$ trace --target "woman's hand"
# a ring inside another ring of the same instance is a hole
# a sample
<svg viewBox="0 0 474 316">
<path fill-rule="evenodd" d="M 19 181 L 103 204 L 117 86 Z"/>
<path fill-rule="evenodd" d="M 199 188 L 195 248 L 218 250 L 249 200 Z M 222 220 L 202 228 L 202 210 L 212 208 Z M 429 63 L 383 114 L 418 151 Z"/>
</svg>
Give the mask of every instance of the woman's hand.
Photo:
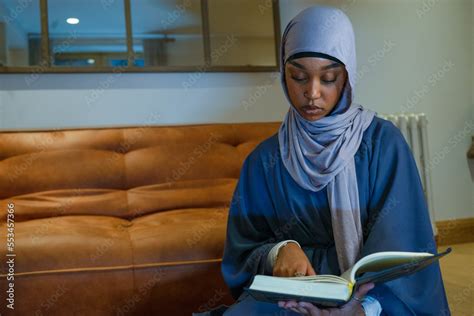
<svg viewBox="0 0 474 316">
<path fill-rule="evenodd" d="M 314 270 L 306 255 L 303 251 L 297 244 L 293 243 L 288 243 L 279 250 L 278 256 L 273 268 L 273 276 L 286 277 L 293 277 L 296 275 L 302 276 L 309 275 L 316 275 Z"/>
<path fill-rule="evenodd" d="M 359 301 L 358 301 L 353 298 L 347 303 L 339 308 L 333 308 L 323 309 L 319 308 L 308 302 L 297 302 L 293 300 L 289 301 L 279 301 L 278 304 L 280 307 L 294 311 L 304 315 L 319 316 L 325 315 L 326 316 L 333 316 L 366 315 Z M 366 283 L 359 287 L 354 296 L 360 298 L 364 297 L 374 286 L 374 283 Z"/>
</svg>

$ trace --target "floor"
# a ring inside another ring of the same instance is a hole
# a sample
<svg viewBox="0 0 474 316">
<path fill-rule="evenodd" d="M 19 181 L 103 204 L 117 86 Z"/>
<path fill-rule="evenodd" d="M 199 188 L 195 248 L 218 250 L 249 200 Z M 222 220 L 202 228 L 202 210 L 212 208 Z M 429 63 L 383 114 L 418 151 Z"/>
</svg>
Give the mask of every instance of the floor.
<svg viewBox="0 0 474 316">
<path fill-rule="evenodd" d="M 452 315 L 459 316 L 474 316 L 474 243 L 465 243 L 452 245 L 452 253 L 441 259 L 440 262 L 444 282 Z M 449 246 L 440 246 L 438 251 L 443 251 Z"/>
</svg>

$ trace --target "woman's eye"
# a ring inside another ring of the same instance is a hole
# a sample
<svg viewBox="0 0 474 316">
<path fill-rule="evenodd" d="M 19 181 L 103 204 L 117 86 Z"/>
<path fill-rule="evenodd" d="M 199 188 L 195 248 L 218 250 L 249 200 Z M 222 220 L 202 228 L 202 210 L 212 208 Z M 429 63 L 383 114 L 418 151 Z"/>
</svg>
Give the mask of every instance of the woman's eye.
<svg viewBox="0 0 474 316">
<path fill-rule="evenodd" d="M 306 80 L 304 79 L 306 78 L 302 78 L 294 77 L 292 76 L 291 78 L 296 81 L 299 82 Z"/>
<path fill-rule="evenodd" d="M 337 78 L 333 78 L 335 79 L 328 80 L 326 79 L 322 79 L 322 82 L 327 83 L 334 83 L 335 82 Z"/>
</svg>

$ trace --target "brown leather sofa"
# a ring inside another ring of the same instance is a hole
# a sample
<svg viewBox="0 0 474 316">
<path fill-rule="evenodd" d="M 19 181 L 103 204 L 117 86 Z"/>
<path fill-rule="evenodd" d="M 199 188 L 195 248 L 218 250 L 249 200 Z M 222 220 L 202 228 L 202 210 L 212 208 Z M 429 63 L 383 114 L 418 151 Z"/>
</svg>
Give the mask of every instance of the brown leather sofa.
<svg viewBox="0 0 474 316">
<path fill-rule="evenodd" d="M 277 132 L 280 123 L 213 124 L 157 127 L 137 127 L 40 131 L 0 132 L 0 179 L 1 251 L 0 314 L 5 315 L 185 315 L 233 302 L 220 273 L 220 266 L 224 245 L 228 208 L 243 160 L 258 143 Z M 14 311 L 8 308 L 8 299 L 14 297 Z"/>
</svg>

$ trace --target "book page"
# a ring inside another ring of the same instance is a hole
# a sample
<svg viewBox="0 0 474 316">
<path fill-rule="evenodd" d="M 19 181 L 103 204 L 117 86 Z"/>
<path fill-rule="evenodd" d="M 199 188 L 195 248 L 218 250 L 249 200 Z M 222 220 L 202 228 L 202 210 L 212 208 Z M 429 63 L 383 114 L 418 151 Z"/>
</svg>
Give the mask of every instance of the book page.
<svg viewBox="0 0 474 316">
<path fill-rule="evenodd" d="M 352 288 L 347 283 L 347 281 L 339 277 L 334 278 L 339 282 L 333 282 L 332 280 L 334 276 L 318 276 L 309 276 L 313 281 L 303 281 L 300 276 L 298 281 L 290 277 L 278 277 L 262 275 L 256 275 L 252 283 L 248 289 L 261 292 L 276 293 L 312 297 L 316 297 L 328 299 L 333 299 L 346 300 L 350 297 Z"/>
<path fill-rule="evenodd" d="M 417 261 L 424 258 L 433 256 L 433 254 L 424 252 L 379 252 L 367 256 L 359 260 L 353 267 L 349 269 L 340 276 L 353 284 L 355 281 L 356 276 L 366 272 L 375 272 L 379 271 L 402 264 Z"/>
<path fill-rule="evenodd" d="M 285 277 L 285 279 L 289 279 L 294 280 L 305 282 L 328 282 L 335 283 L 348 284 L 347 280 L 339 276 L 331 275 L 314 275 L 312 276 L 291 277 Z"/>
</svg>

